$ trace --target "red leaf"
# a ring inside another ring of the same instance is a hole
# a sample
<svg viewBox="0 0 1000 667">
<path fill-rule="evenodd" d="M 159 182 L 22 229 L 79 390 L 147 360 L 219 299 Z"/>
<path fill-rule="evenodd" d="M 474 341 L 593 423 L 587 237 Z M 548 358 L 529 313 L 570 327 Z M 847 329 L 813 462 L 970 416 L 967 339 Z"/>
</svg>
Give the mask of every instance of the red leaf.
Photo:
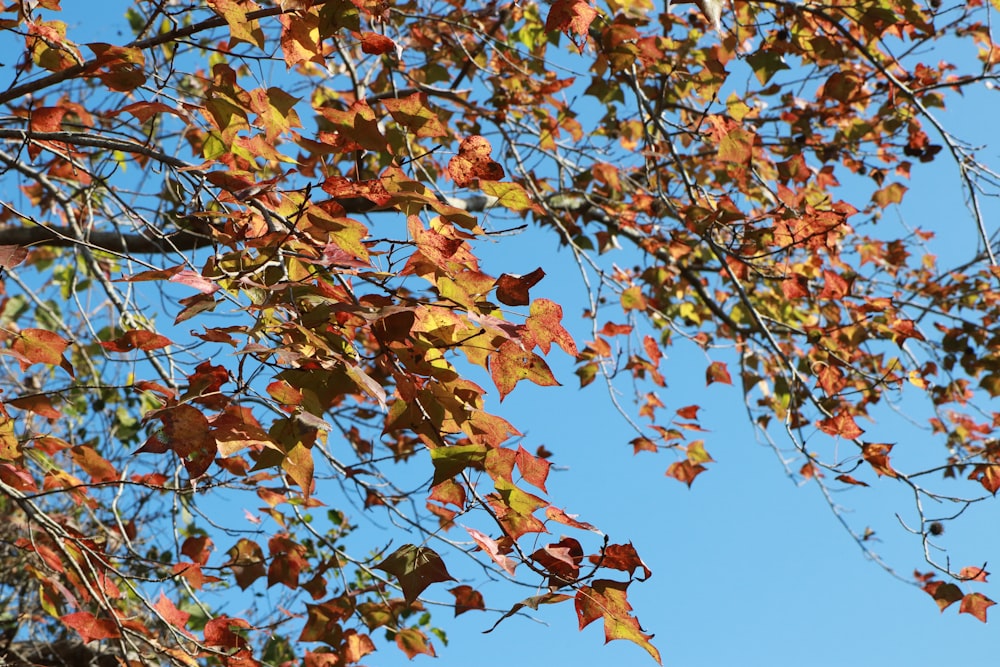
<svg viewBox="0 0 1000 667">
<path fill-rule="evenodd" d="M 13 268 L 19 264 L 27 257 L 28 251 L 26 248 L 15 245 L 0 245 L 0 268 L 5 269 Z"/>
<path fill-rule="evenodd" d="M 467 585 L 461 585 L 448 590 L 456 598 L 454 607 L 456 616 L 471 610 L 480 610 L 485 611 L 485 606 L 483 598 L 480 592 Z"/>
<path fill-rule="evenodd" d="M 413 659 L 416 655 L 425 654 L 432 657 L 436 657 L 435 651 L 432 644 L 429 643 L 425 634 L 419 630 L 412 628 L 407 628 L 397 633 L 395 639 L 397 645 L 406 655 L 409 659 Z"/>
<path fill-rule="evenodd" d="M 380 55 L 394 51 L 396 46 L 392 39 L 376 33 L 370 32 L 364 32 L 360 34 L 362 51 L 367 54 Z"/>
<path fill-rule="evenodd" d="M 549 585 L 556 588 L 571 584 L 579 578 L 580 566 L 584 555 L 583 550 L 579 542 L 572 538 L 564 538 L 558 542 L 548 545 L 531 553 L 531 558 L 549 573 Z"/>
<path fill-rule="evenodd" d="M 515 463 L 523 479 L 537 488 L 547 493 L 545 484 L 551 465 L 548 461 L 534 456 L 520 446 L 519 445 L 515 459 Z"/>
<path fill-rule="evenodd" d="M 521 336 L 527 348 L 539 347 L 544 354 L 548 354 L 553 343 L 560 347 L 566 353 L 573 356 L 578 356 L 578 349 L 572 337 L 561 324 L 563 312 L 561 306 L 547 299 L 539 298 L 532 302 L 529 312 L 529 316 L 524 325 L 525 332 Z"/>
<path fill-rule="evenodd" d="M 465 138 L 460 145 L 458 154 L 449 161 L 448 172 L 458 187 L 466 187 L 471 184 L 477 179 L 488 180 L 501 180 L 504 176 L 504 171 L 501 165 L 491 159 L 490 155 L 492 148 L 488 140 L 481 136 L 475 135 Z"/>
<path fill-rule="evenodd" d="M 614 544 L 606 546 L 600 555 L 592 555 L 588 558 L 593 564 L 618 570 L 627 571 L 631 577 L 637 568 L 642 568 L 644 575 L 639 581 L 647 580 L 651 575 L 651 571 L 638 555 L 631 542 L 627 544 Z"/>
<path fill-rule="evenodd" d="M 831 436 L 838 436 L 847 439 L 852 440 L 861 436 L 865 432 L 857 426 L 852 416 L 844 412 L 839 414 L 825 419 L 818 422 L 819 429 Z"/>
<path fill-rule="evenodd" d="M 526 275 L 518 276 L 504 273 L 496 280 L 496 296 L 501 303 L 511 306 L 522 306 L 530 304 L 529 289 L 539 282 L 545 275 L 543 269 L 539 268 Z"/>
<path fill-rule="evenodd" d="M 14 341 L 12 346 L 13 350 L 23 356 L 29 363 L 21 362 L 24 368 L 34 363 L 39 363 L 51 365 L 60 365 L 62 361 L 62 356 L 69 344 L 56 333 L 42 329 L 26 328 L 21 331 L 19 336 Z"/>
<path fill-rule="evenodd" d="M 581 36 L 586 35 L 592 22 L 598 16 L 598 11 L 584 0 L 556 0 L 551 7 L 545 25 L 545 30 L 551 32 L 555 31 L 566 32 L 570 31 Z"/>
<path fill-rule="evenodd" d="M 842 482 L 853 485 L 866 486 L 870 486 L 866 483 L 858 480 L 847 474 L 843 474 L 836 477 L 835 479 Z"/>
<path fill-rule="evenodd" d="M 491 376 L 500 394 L 501 401 L 512 391 L 517 383 L 525 378 L 541 386 L 560 386 L 542 357 L 524 349 L 516 342 L 510 339 L 502 344 L 498 350 L 489 357 L 489 368 Z"/>
<path fill-rule="evenodd" d="M 633 609 L 627 600 L 626 590 L 629 583 L 606 580 L 595 580 L 592 586 L 580 586 L 575 598 L 575 606 L 581 630 L 595 620 L 603 617 L 606 642 L 618 639 L 629 640 L 644 648 L 658 663 L 662 664 L 658 650 L 649 641 L 654 635 L 644 633 L 637 620 L 631 613 Z"/>
<path fill-rule="evenodd" d="M 130 330 L 115 340 L 99 343 L 104 348 L 114 352 L 124 352 L 137 349 L 147 351 L 164 348 L 172 344 L 171 340 L 163 336 L 147 330 Z"/>
<path fill-rule="evenodd" d="M 862 447 L 862 456 L 873 468 L 881 476 L 896 477 L 896 473 L 891 467 L 888 454 L 892 449 L 894 445 L 881 443 L 865 443 Z"/>
<path fill-rule="evenodd" d="M 666 471 L 666 475 L 674 478 L 686 484 L 690 487 L 696 477 L 708 469 L 699 464 L 694 464 L 688 460 L 683 460 L 672 463 Z"/>
<path fill-rule="evenodd" d="M 712 362 L 706 371 L 706 386 L 716 382 L 727 384 L 732 384 L 731 378 L 728 372 L 726 364 L 722 362 Z"/>
<path fill-rule="evenodd" d="M 678 416 L 684 419 L 693 420 L 697 420 L 697 414 L 701 407 L 697 405 L 691 405 L 679 409 L 675 412 Z"/>
<path fill-rule="evenodd" d="M 174 603 L 161 592 L 160 597 L 153 607 L 160 615 L 166 623 L 170 626 L 171 630 L 178 630 L 190 636 L 190 634 L 185 628 L 190 617 L 189 613 L 182 611 L 176 607 Z"/>
<path fill-rule="evenodd" d="M 959 587 L 954 584 L 937 581 L 930 581 L 923 586 L 923 590 L 932 596 L 939 608 L 942 612 L 949 606 L 964 597 Z"/>
<path fill-rule="evenodd" d="M 959 576 L 965 580 L 986 583 L 990 573 L 986 571 L 984 567 L 965 567 L 960 571 Z"/>
<path fill-rule="evenodd" d="M 987 597 L 979 593 L 969 593 L 962 598 L 959 613 L 967 613 L 972 615 L 980 621 L 985 623 L 987 620 L 986 616 L 988 607 L 997 604 Z"/>
<path fill-rule="evenodd" d="M 61 621 L 67 626 L 75 630 L 80 636 L 83 643 L 89 643 L 96 640 L 120 638 L 120 631 L 115 622 L 109 619 L 99 619 L 89 612 L 77 612 L 60 617 Z"/>
<path fill-rule="evenodd" d="M 600 531 L 591 524 L 575 520 L 577 515 L 569 515 L 563 510 L 554 506 L 549 506 L 546 510 L 546 518 L 568 526 L 584 530 L 595 532 L 600 534 Z"/>
</svg>

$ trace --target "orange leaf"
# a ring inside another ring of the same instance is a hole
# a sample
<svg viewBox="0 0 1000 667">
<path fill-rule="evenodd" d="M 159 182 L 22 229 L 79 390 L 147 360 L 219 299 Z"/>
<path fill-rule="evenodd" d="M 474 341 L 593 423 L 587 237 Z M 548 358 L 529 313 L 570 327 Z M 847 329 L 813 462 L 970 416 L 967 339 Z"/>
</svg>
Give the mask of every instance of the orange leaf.
<svg viewBox="0 0 1000 667">
<path fill-rule="evenodd" d="M 870 486 L 866 483 L 858 480 L 847 474 L 843 474 L 836 477 L 835 479 L 843 482 L 849 484 L 863 486 Z"/>
<path fill-rule="evenodd" d="M 728 372 L 726 364 L 722 362 L 712 362 L 706 371 L 706 385 L 718 382 L 725 384 L 732 384 L 731 378 Z"/>
<path fill-rule="evenodd" d="M 37 363 L 52 365 L 59 365 L 62 361 L 62 356 L 69 344 L 56 333 L 42 329 L 26 328 L 21 331 L 19 337 L 15 339 L 12 346 L 13 350 L 23 356 L 29 363 L 22 362 L 22 368 Z"/>
<path fill-rule="evenodd" d="M 488 140 L 478 134 L 465 138 L 460 145 L 458 154 L 449 161 L 448 172 L 458 187 L 466 187 L 471 184 L 477 179 L 488 180 L 499 180 L 503 178 L 504 171 L 501 165 L 491 159 L 490 155 L 492 148 Z"/>
<path fill-rule="evenodd" d="M 649 641 L 654 635 L 644 633 L 637 620 L 631 613 L 633 608 L 628 604 L 626 590 L 629 583 L 606 580 L 595 580 L 592 586 L 581 586 L 575 597 L 575 606 L 581 630 L 595 620 L 603 617 L 606 642 L 618 639 L 629 640 L 644 648 L 658 663 L 662 664 L 658 650 Z"/>
<path fill-rule="evenodd" d="M 500 394 L 501 401 L 511 392 L 519 380 L 528 379 L 541 386 L 560 386 L 542 357 L 524 349 L 514 340 L 507 340 L 489 359 L 489 368 L 491 376 Z"/>
<path fill-rule="evenodd" d="M 480 610 L 485 611 L 485 606 L 483 598 L 480 592 L 467 585 L 461 585 L 448 590 L 456 598 L 454 607 L 456 616 L 471 610 Z"/>
<path fill-rule="evenodd" d="M 842 413 L 825 419 L 818 422 L 819 429 L 831 436 L 839 436 L 851 440 L 859 437 L 865 432 L 858 427 L 851 415 L 842 412 Z"/>
<path fill-rule="evenodd" d="M 115 622 L 109 619 L 99 619 L 89 612 L 77 612 L 60 617 L 61 621 L 67 626 L 77 631 L 83 643 L 89 643 L 94 640 L 111 639 L 120 637 L 120 631 Z"/>
<path fill-rule="evenodd" d="M 696 477 L 708 469 L 699 464 L 694 464 L 688 460 L 683 460 L 672 463 L 666 471 L 666 475 L 674 478 L 686 484 L 690 487 Z"/>
<path fill-rule="evenodd" d="M 436 654 L 433 645 L 427 641 L 426 635 L 421 631 L 414 628 L 407 628 L 397 633 L 395 639 L 397 645 L 406 655 L 409 659 L 413 659 L 416 655 L 425 654 L 436 658 Z"/>
<path fill-rule="evenodd" d="M 146 330 L 130 330 L 115 340 L 99 343 L 104 348 L 114 352 L 124 352 L 136 349 L 146 351 L 158 349 L 166 347 L 173 343 L 167 338 L 154 332 Z"/>
<path fill-rule="evenodd" d="M 988 608 L 997 604 L 987 597 L 979 593 L 969 593 L 962 598 L 960 606 L 959 613 L 967 613 L 972 615 L 983 623 L 987 622 L 986 613 Z"/>
<path fill-rule="evenodd" d="M 396 46 L 393 40 L 383 35 L 371 32 L 364 32 L 360 34 L 362 51 L 367 54 L 380 55 L 394 51 Z"/>
<path fill-rule="evenodd" d="M 553 342 L 568 354 L 574 356 L 578 356 L 578 349 L 572 337 L 561 324 L 563 312 L 561 306 L 547 299 L 539 298 L 532 302 L 529 312 L 529 316 L 524 325 L 526 333 L 522 333 L 522 338 L 529 349 L 538 346 L 544 354 L 548 354 Z"/>
<path fill-rule="evenodd" d="M 862 456 L 873 468 L 880 476 L 885 475 L 889 477 L 896 477 L 896 473 L 891 467 L 888 454 L 894 446 L 890 444 L 876 443 L 865 443 L 862 447 Z"/>
</svg>

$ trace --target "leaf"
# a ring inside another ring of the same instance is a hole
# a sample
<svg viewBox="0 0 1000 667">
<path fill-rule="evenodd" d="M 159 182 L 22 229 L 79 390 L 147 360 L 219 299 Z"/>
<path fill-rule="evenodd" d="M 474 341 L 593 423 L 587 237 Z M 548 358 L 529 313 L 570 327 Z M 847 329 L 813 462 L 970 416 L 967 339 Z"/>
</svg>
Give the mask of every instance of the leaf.
<svg viewBox="0 0 1000 667">
<path fill-rule="evenodd" d="M 436 112 L 430 108 L 426 94 L 422 92 L 416 92 L 404 98 L 388 98 L 381 101 L 390 113 L 395 121 L 411 132 L 414 136 L 431 138 L 448 136 L 448 131 Z"/>
<path fill-rule="evenodd" d="M 484 611 L 486 610 L 482 594 L 478 591 L 467 585 L 461 585 L 450 589 L 448 592 L 455 596 L 454 614 L 456 617 L 461 614 L 471 610 L 477 610 Z"/>
<path fill-rule="evenodd" d="M 527 379 L 541 386 L 559 386 L 547 364 L 541 357 L 529 351 L 524 350 L 516 341 L 508 340 L 502 344 L 498 350 L 489 357 L 489 368 L 491 376 L 500 394 L 501 401 L 511 392 L 519 381 Z"/>
<path fill-rule="evenodd" d="M 0 245 L 0 269 L 10 269 L 20 264 L 27 256 L 28 250 L 22 246 L 12 245 Z"/>
<path fill-rule="evenodd" d="M 524 306 L 530 303 L 528 291 L 545 276 L 544 270 L 539 268 L 523 276 L 518 276 L 504 273 L 496 280 L 496 296 L 501 303 L 511 306 Z"/>
<path fill-rule="evenodd" d="M 448 572 L 440 556 L 428 547 L 406 544 L 395 551 L 374 567 L 395 576 L 400 585 L 405 599 L 408 604 L 414 602 L 425 589 L 433 583 L 454 580 Z"/>
<path fill-rule="evenodd" d="M 82 642 L 86 644 L 92 641 L 117 638 L 121 636 L 117 623 L 109 619 L 99 619 L 89 612 L 82 611 L 62 616 L 60 620 L 65 625 L 78 633 Z"/>
<path fill-rule="evenodd" d="M 513 576 L 517 565 L 515 561 L 505 555 L 505 552 L 501 551 L 500 547 L 497 541 L 478 531 L 464 526 L 465 529 L 480 548 L 495 562 L 510 575 Z"/>
<path fill-rule="evenodd" d="M 531 196 L 525 188 L 519 184 L 511 182 L 484 181 L 480 183 L 480 190 L 488 196 L 496 198 L 497 204 L 512 211 L 519 212 L 530 210 L 533 206 Z"/>
<path fill-rule="evenodd" d="M 923 590 L 933 597 L 941 612 L 956 601 L 963 599 L 963 595 L 961 589 L 955 584 L 937 581 L 931 581 L 923 586 Z"/>
<path fill-rule="evenodd" d="M 412 628 L 407 628 L 398 632 L 395 637 L 396 644 L 406 655 L 411 660 L 418 655 L 423 654 L 436 658 L 436 654 L 432 644 L 429 643 L 425 634 L 419 630 Z"/>
<path fill-rule="evenodd" d="M 22 362 L 22 368 L 38 363 L 56 366 L 63 362 L 63 354 L 68 347 L 69 343 L 56 333 L 42 329 L 26 328 L 21 331 L 19 336 L 13 342 L 12 349 L 23 357 L 28 363 Z"/>
<path fill-rule="evenodd" d="M 987 597 L 979 593 L 969 593 L 962 597 L 959 613 L 967 613 L 972 615 L 983 623 L 987 623 L 987 609 L 997 603 Z"/>
<path fill-rule="evenodd" d="M 725 384 L 732 384 L 732 381 L 725 363 L 721 362 L 712 362 L 706 371 L 706 385 L 710 385 L 717 382 Z"/>
<path fill-rule="evenodd" d="M 848 484 L 868 487 L 869 486 L 866 482 L 860 481 L 856 479 L 850 475 L 845 474 L 841 474 L 834 479 Z"/>
<path fill-rule="evenodd" d="M 265 562 L 263 552 L 259 545 L 255 542 L 246 538 L 241 538 L 228 552 L 230 559 L 221 567 L 229 567 L 233 572 L 237 584 L 242 590 L 246 590 L 257 579 L 266 575 Z"/>
<path fill-rule="evenodd" d="M 640 568 L 644 571 L 640 581 L 648 579 L 652 573 L 648 567 L 639 556 L 631 542 L 627 544 L 612 544 L 605 547 L 599 555 L 592 555 L 588 558 L 593 564 L 618 570 L 626 571 L 633 577 L 635 570 Z"/>
<path fill-rule="evenodd" d="M 149 351 L 163 348 L 173 344 L 169 339 L 152 331 L 144 330 L 131 330 L 126 332 L 121 336 L 113 341 L 103 342 L 99 344 L 106 349 L 115 352 L 124 352 L 135 350 Z"/>
<path fill-rule="evenodd" d="M 690 488 L 695 478 L 700 474 L 708 470 L 700 464 L 695 464 L 688 460 L 682 460 L 670 464 L 666 472 L 666 475 L 674 478 L 684 483 Z"/>
<path fill-rule="evenodd" d="M 645 649 L 658 663 L 663 664 L 658 651 L 650 642 L 653 635 L 644 633 L 637 620 L 632 614 L 632 608 L 627 599 L 626 591 L 628 583 L 599 579 L 593 582 L 592 586 L 581 586 L 575 597 L 575 606 L 581 630 L 597 619 L 603 619 L 604 623 L 606 642 L 619 639 L 631 641 Z"/>
<path fill-rule="evenodd" d="M 484 634 L 492 632 L 504 620 L 512 616 L 525 607 L 535 610 L 542 604 L 556 604 L 573 598 L 569 595 L 551 592 L 544 594 L 530 597 L 513 605 L 511 609 L 507 612 L 489 629 L 483 632 Z"/>
<path fill-rule="evenodd" d="M 572 356 L 578 356 L 578 348 L 572 337 L 561 324 L 563 313 L 561 306 L 546 299 L 540 298 L 534 300 L 531 305 L 528 318 L 525 322 L 524 326 L 526 333 L 521 336 L 529 350 L 537 345 L 545 355 L 549 353 L 552 343 L 558 345 L 563 351 Z"/>
<path fill-rule="evenodd" d="M 153 608 L 172 629 L 179 631 L 193 638 L 193 636 L 186 630 L 186 626 L 191 614 L 180 610 L 176 607 L 174 603 L 161 592 L 159 597 Z"/>
<path fill-rule="evenodd" d="M 857 426 L 852 416 L 844 412 L 821 420 L 817 424 L 821 430 L 829 435 L 850 440 L 856 439 L 865 432 Z"/>
<path fill-rule="evenodd" d="M 362 32 L 360 38 L 362 51 L 367 54 L 380 55 L 392 52 L 396 50 L 396 45 L 392 39 L 380 34 L 369 32 Z"/>
<path fill-rule="evenodd" d="M 862 455 L 865 461 L 869 463 L 879 476 L 884 475 L 890 477 L 897 477 L 896 472 L 892 469 L 888 455 L 894 445 L 879 443 L 865 443 L 862 447 Z"/>
<path fill-rule="evenodd" d="M 461 142 L 458 154 L 449 161 L 448 172 L 458 187 L 467 187 L 478 179 L 495 181 L 504 178 L 504 171 L 501 165 L 493 161 L 490 156 L 492 148 L 488 140 L 481 136 L 475 135 L 466 138 Z"/>
<path fill-rule="evenodd" d="M 515 458 L 515 462 L 521 475 L 524 480 L 542 491 L 547 493 L 545 483 L 552 464 L 547 461 L 533 455 L 519 445 Z"/>
<path fill-rule="evenodd" d="M 556 0 L 551 7 L 545 25 L 545 30 L 550 32 L 557 31 L 574 33 L 579 36 L 586 35 L 592 22 L 598 16 L 598 11 L 584 0 Z"/>
</svg>

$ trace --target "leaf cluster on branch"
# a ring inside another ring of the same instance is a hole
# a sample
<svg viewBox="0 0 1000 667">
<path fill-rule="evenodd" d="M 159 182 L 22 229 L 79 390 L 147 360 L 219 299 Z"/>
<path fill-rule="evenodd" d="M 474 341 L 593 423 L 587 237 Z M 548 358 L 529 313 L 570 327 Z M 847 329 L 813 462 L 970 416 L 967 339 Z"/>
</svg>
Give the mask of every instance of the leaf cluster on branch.
<svg viewBox="0 0 1000 667">
<path fill-rule="evenodd" d="M 794 479 L 816 486 L 865 553 L 896 574 L 873 550 L 872 532 L 849 523 L 831 494 L 839 488 L 896 485 L 913 499 L 898 515 L 926 563 L 911 580 L 936 601 L 986 620 L 985 568 L 937 557 L 945 525 L 1000 490 L 998 269 L 987 211 L 1000 177 L 943 119 L 946 102 L 995 84 L 999 50 L 988 27 L 996 11 L 986 4 L 871 0 L 734 2 L 660 7 L 646 0 L 477 2 L 353 0 L 143 0 L 115 3 L 132 38 L 111 45 L 63 15 L 59 0 L 31 0 L 0 10 L 0 39 L 19 53 L 0 99 L 0 267 L 0 382 L 0 622 L 13 640 L 108 649 L 129 664 L 299 664 L 310 667 L 357 663 L 379 647 L 379 634 L 409 656 L 435 653 L 432 607 L 495 613 L 496 622 L 552 604 L 573 604 L 581 628 L 601 620 L 607 640 L 626 639 L 661 659 L 628 600 L 629 587 L 652 574 L 630 541 L 604 534 L 547 493 L 551 451 L 528 444 L 499 403 L 522 383 L 558 386 L 549 355 L 572 356 L 581 387 L 603 381 L 634 452 L 667 452 L 666 475 L 690 486 L 713 462 L 697 405 L 668 406 L 669 349 L 704 350 L 706 384 L 740 385 L 748 418 Z M 483 246 L 521 231 L 573 254 L 589 292 L 589 341 L 574 339 L 559 302 L 531 295 L 547 272 L 510 260 L 506 272 L 492 276 L 479 260 Z M 912 175 L 945 164 L 968 205 L 964 254 L 940 242 L 941 231 L 894 221 Z M 346 546 L 360 514 L 376 514 L 401 529 L 390 541 L 360 552 Z M 531 591 L 516 602 L 491 602 L 464 578 L 467 571 Z M 911 418 L 933 446 L 898 443 L 881 424 L 894 410 Z M 276 605 L 237 617 L 221 613 L 225 599 L 270 589 Z M 217 498 L 260 509 L 238 517 L 214 510 Z M 926 56 L 940 44 L 955 48 L 954 62 Z"/>
</svg>

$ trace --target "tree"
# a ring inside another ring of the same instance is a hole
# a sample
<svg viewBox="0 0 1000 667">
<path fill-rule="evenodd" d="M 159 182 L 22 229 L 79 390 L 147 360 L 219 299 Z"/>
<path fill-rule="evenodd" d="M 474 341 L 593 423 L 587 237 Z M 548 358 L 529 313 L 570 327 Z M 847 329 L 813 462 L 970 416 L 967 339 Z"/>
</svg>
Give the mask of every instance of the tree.
<svg viewBox="0 0 1000 667">
<path fill-rule="evenodd" d="M 114 44 L 62 19 L 59 0 L 21 0 L 0 13 L 3 43 L 17 45 L 2 103 L 0 262 L 6 271 L 0 318 L 5 389 L 0 424 L 0 502 L 5 516 L 0 589 L 6 641 L 23 662 L 41 662 L 37 642 L 102 642 L 125 662 L 326 665 L 355 663 L 376 649 L 377 628 L 409 656 L 434 653 L 423 591 L 448 588 L 455 614 L 488 608 L 480 592 L 451 574 L 468 563 L 534 591 L 495 620 L 550 604 L 574 604 L 581 628 L 600 619 L 608 639 L 627 639 L 660 658 L 628 602 L 628 587 L 651 573 L 629 541 L 607 537 L 546 492 L 550 451 L 525 445 L 499 403 L 523 381 L 555 386 L 548 355 L 571 354 L 582 387 L 603 377 L 625 419 L 634 452 L 671 452 L 667 475 L 690 486 L 709 464 L 697 404 L 667 409 L 665 351 L 688 340 L 706 351 L 705 382 L 742 385 L 749 418 L 797 476 L 824 492 L 885 477 L 913 492 L 907 526 L 920 538 L 928 567 L 915 577 L 942 609 L 955 602 L 982 621 L 993 602 L 975 586 L 987 578 L 983 567 L 934 560 L 944 524 L 1000 489 L 999 415 L 989 404 L 1000 392 L 999 271 L 983 203 L 997 194 L 997 174 L 940 119 L 946 101 L 995 81 L 998 50 L 989 31 L 990 6 L 882 0 L 799 4 L 777 1 L 657 7 L 645 0 L 457 3 L 353 1 L 142 0 L 122 5 L 126 20 Z M 530 295 L 546 267 L 489 275 L 480 268 L 479 249 L 528 227 L 542 240 L 573 253 L 591 290 L 592 339 L 579 345 L 566 331 L 560 304 Z M 947 161 L 967 199 L 974 240 L 958 251 L 929 230 L 889 222 L 910 173 Z M 909 414 L 941 448 L 896 462 L 879 417 L 892 408 Z M 390 543 L 347 548 L 357 512 L 379 513 L 400 528 Z M 220 613 L 221 601 L 263 590 L 284 591 L 280 605 L 243 618 Z M 263 500 L 265 522 L 216 510 L 220 498 Z M 620 406 L 613 392 L 623 378 L 635 389 L 636 408 Z M 929 47 L 946 49 L 950 59 L 929 63 Z M 868 533 L 849 528 L 871 556 Z"/>
</svg>

